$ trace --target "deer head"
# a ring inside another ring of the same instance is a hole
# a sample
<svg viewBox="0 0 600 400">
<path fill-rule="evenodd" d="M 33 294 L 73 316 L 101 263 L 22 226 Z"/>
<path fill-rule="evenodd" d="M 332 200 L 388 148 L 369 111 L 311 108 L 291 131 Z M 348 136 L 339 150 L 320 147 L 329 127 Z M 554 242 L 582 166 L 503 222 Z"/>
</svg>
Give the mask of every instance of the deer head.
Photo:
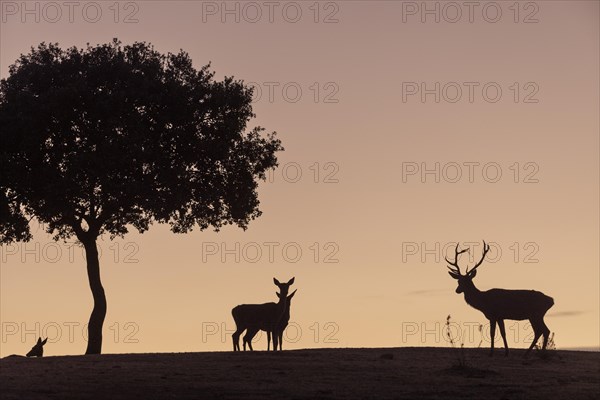
<svg viewBox="0 0 600 400">
<path fill-rule="evenodd" d="M 455 293 L 461 293 L 473 285 L 472 280 L 476 275 L 477 269 L 482 263 L 486 255 L 490 249 L 489 245 L 487 245 L 483 240 L 483 253 L 481 258 L 472 269 L 467 268 L 464 275 L 460 273 L 460 268 L 458 264 L 458 258 L 461 254 L 469 251 L 469 247 L 463 250 L 459 250 L 459 245 L 458 241 L 455 250 L 455 257 L 453 262 L 445 258 L 449 265 L 448 268 L 450 271 L 448 272 L 450 276 L 458 281 L 458 285 Z"/>
<path fill-rule="evenodd" d="M 26 355 L 28 357 L 42 357 L 43 355 L 43 347 L 46 343 L 47 341 L 47 337 L 46 339 L 42 341 L 40 336 L 37 342 L 32 348 Z"/>
<path fill-rule="evenodd" d="M 286 296 L 288 296 L 287 295 L 289 291 L 289 286 L 293 284 L 295 279 L 293 276 L 287 283 L 280 283 L 276 278 L 272 278 L 275 284 L 279 288 L 281 295 Z M 279 297 L 279 294 L 276 295 Z"/>
<path fill-rule="evenodd" d="M 287 296 L 287 304 L 289 305 L 291 300 L 294 296 L 297 291 L 296 289 L 295 291 L 291 293 L 291 294 Z M 280 293 L 276 292 L 276 294 L 281 300 L 281 296 L 282 297 Z"/>
</svg>

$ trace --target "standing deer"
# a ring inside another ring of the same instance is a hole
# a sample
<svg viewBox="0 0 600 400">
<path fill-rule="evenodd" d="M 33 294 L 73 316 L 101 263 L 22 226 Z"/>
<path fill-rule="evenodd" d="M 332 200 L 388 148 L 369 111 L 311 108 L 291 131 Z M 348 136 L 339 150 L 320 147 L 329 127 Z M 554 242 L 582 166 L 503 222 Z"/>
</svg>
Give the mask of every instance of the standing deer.
<svg viewBox="0 0 600 400">
<path fill-rule="evenodd" d="M 284 314 L 286 309 L 289 286 L 294 283 L 294 278 L 290 279 L 287 283 L 280 283 L 277 279 L 273 278 L 274 283 L 280 290 L 278 303 L 252 304 L 247 304 L 239 305 L 232 309 L 232 315 L 236 324 L 236 330 L 232 335 L 234 351 L 240 351 L 239 340 L 241 333 L 245 330 L 258 330 L 266 328 L 266 330 L 273 332 Z M 278 338 L 273 336 L 274 347 L 273 351 L 276 351 Z M 244 351 L 246 342 L 244 340 Z"/>
<path fill-rule="evenodd" d="M 279 350 L 282 351 L 283 334 L 288 324 L 290 318 L 290 314 L 291 300 L 295 294 L 297 290 L 296 290 L 287 297 L 287 301 L 285 311 L 281 318 L 275 327 L 273 331 L 269 330 L 270 326 L 261 326 L 260 328 L 256 327 L 249 329 L 243 339 L 244 351 L 247 343 L 251 351 L 253 350 L 251 342 L 254 337 L 259 330 L 263 330 L 267 332 L 267 340 L 268 346 L 267 351 L 270 351 L 271 333 L 274 336 L 273 341 L 275 344 L 275 335 L 279 343 Z M 281 294 L 277 292 L 277 296 L 281 298 Z"/>
<path fill-rule="evenodd" d="M 40 336 L 37 342 L 32 348 L 26 355 L 26 357 L 43 357 L 43 347 L 46 343 L 47 341 L 47 337 L 46 339 L 42 341 Z"/>
<path fill-rule="evenodd" d="M 493 355 L 496 322 L 498 324 L 505 348 L 505 355 L 508 356 L 508 347 L 506 337 L 504 319 L 517 320 L 523 320 L 528 319 L 534 331 L 534 339 L 525 355 L 529 354 L 541 335 L 543 335 L 543 350 L 546 347 L 550 331 L 543 320 L 545 314 L 554 304 L 554 299 L 540 292 L 532 290 L 516 290 L 492 289 L 485 291 L 478 290 L 472 280 L 476 275 L 477 269 L 482 263 L 490 248 L 483 240 L 483 253 L 481 259 L 471 270 L 467 269 L 464 275 L 461 274 L 458 262 L 458 257 L 469 249 L 459 250 L 458 242 L 455 249 L 455 258 L 453 262 L 447 259 L 450 276 L 458 281 L 457 293 L 464 293 L 465 300 L 469 305 L 482 312 L 490 322 L 491 348 L 489 356 Z"/>
</svg>

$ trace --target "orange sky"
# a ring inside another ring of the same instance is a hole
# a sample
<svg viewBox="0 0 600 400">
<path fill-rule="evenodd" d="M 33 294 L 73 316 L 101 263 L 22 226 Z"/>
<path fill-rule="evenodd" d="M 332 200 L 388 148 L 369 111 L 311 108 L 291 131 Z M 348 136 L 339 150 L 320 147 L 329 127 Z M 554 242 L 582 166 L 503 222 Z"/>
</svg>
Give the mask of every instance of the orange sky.
<svg viewBox="0 0 600 400">
<path fill-rule="evenodd" d="M 599 346 L 599 321 L 599 2 L 571 1 L 505 2 L 475 2 L 470 23 L 469 8 L 456 9 L 446 3 L 398 2 L 387 1 L 238 3 L 180 1 L 121 2 L 116 9 L 113 2 L 76 2 L 71 21 L 67 7 L 59 12 L 44 2 L 28 2 L 30 14 L 17 2 L 1 1 L 0 76 L 7 77 L 9 65 L 31 46 L 45 40 L 66 46 L 105 43 L 116 37 L 126 43 L 144 39 L 163 52 L 187 50 L 198 68 L 210 61 L 218 79 L 229 74 L 261 86 L 254 123 L 279 132 L 286 151 L 280 155 L 281 166 L 259 190 L 263 215 L 244 232 L 235 228 L 177 236 L 158 224 L 144 235 L 130 234 L 123 239 L 101 241 L 101 270 L 108 301 L 103 351 L 107 353 L 230 350 L 234 324 L 229 310 L 237 304 L 276 301 L 272 276 L 284 280 L 296 276 L 291 328 L 283 348 L 447 345 L 442 328 L 448 313 L 460 329 L 467 346 L 477 346 L 482 339 L 475 326 L 487 320 L 454 292 L 456 284 L 447 274 L 442 252 L 457 241 L 474 243 L 472 254 L 479 257 L 482 239 L 493 243 L 490 261 L 481 266 L 475 282 L 482 291 L 493 287 L 537 289 L 556 299 L 546 318 L 558 347 Z M 0 248 L 0 291 L 2 332 L 0 356 L 28 351 L 38 334 L 48 334 L 47 355 L 84 353 L 82 331 L 93 305 L 81 249 L 53 243 L 48 235 L 37 231 L 33 242 Z M 510 347 L 527 347 L 531 332 L 525 323 L 507 325 Z M 437 6 L 440 20 L 425 12 Z M 266 348 L 264 335 L 254 349 Z"/>
</svg>

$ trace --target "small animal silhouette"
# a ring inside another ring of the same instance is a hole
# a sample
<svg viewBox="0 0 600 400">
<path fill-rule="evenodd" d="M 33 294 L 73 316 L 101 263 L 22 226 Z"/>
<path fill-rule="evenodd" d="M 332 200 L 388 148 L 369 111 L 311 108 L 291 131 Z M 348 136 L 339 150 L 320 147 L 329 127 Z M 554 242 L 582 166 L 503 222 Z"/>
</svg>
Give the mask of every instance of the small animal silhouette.
<svg viewBox="0 0 600 400">
<path fill-rule="evenodd" d="M 37 342 L 26 355 L 28 357 L 43 357 L 43 347 L 46 343 L 48 338 L 47 338 L 42 341 L 41 337 L 39 337 Z"/>
<path fill-rule="evenodd" d="M 459 250 L 458 242 L 455 249 L 455 260 L 451 261 L 447 259 L 450 276 L 458 281 L 457 293 L 464 293 L 465 300 L 469 305 L 482 312 L 490 322 L 491 349 L 489 356 L 493 355 L 496 322 L 498 324 L 505 348 L 505 355 L 508 356 L 508 347 L 506 338 L 504 320 L 529 320 L 534 331 L 534 339 L 525 355 L 529 354 L 541 335 L 543 335 L 543 350 L 546 347 L 550 331 L 544 322 L 544 315 L 554 304 L 554 299 L 538 291 L 530 290 L 516 290 L 492 289 L 485 291 L 481 291 L 476 288 L 472 280 L 476 275 L 477 269 L 482 263 L 490 248 L 483 240 L 483 253 L 481 259 L 470 271 L 467 267 L 465 274 L 461 274 L 458 264 L 458 258 L 460 254 L 469 251 L 469 249 Z"/>
<path fill-rule="evenodd" d="M 266 329 L 269 327 L 261 327 L 260 330 L 264 330 L 267 332 L 267 340 L 268 346 L 267 351 L 270 351 L 271 334 L 277 337 L 279 344 L 279 350 L 282 351 L 283 332 L 284 332 L 288 324 L 290 318 L 290 314 L 291 300 L 294 296 L 297 291 L 297 289 L 287 297 L 286 309 L 280 320 L 276 326 L 274 333 Z M 246 334 L 243 339 L 244 350 L 246 347 L 247 343 L 251 351 L 253 350 L 251 341 L 259 330 L 255 327 L 251 329 L 248 329 Z M 280 293 L 276 293 L 278 297 L 281 297 Z"/>
<path fill-rule="evenodd" d="M 233 345 L 234 351 L 240 351 L 239 338 L 242 332 L 246 330 L 258 330 L 262 329 L 274 332 L 277 325 L 284 315 L 286 308 L 289 286 L 294 283 L 294 278 L 290 279 L 287 283 L 280 283 L 277 279 L 273 278 L 273 280 L 280 290 L 278 303 L 252 304 L 247 304 L 239 305 L 232 309 L 232 315 L 236 324 L 236 330 L 232 335 Z M 273 350 L 276 350 L 278 342 L 278 337 L 274 336 L 273 339 L 274 346 Z"/>
</svg>

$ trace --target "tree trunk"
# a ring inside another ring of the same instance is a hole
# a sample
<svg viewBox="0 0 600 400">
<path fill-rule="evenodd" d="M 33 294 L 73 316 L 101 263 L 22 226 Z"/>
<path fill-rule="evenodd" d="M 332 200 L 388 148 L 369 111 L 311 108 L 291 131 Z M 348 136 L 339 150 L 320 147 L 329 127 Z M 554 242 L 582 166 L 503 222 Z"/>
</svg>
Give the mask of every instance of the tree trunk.
<svg viewBox="0 0 600 400">
<path fill-rule="evenodd" d="M 83 244 L 86 251 L 86 255 L 88 278 L 94 301 L 94 306 L 89 320 L 88 329 L 88 342 L 86 354 L 100 354 L 102 346 L 102 329 L 107 309 L 105 293 L 101 282 L 98 252 L 95 238 L 90 240 L 86 240 Z"/>
</svg>

